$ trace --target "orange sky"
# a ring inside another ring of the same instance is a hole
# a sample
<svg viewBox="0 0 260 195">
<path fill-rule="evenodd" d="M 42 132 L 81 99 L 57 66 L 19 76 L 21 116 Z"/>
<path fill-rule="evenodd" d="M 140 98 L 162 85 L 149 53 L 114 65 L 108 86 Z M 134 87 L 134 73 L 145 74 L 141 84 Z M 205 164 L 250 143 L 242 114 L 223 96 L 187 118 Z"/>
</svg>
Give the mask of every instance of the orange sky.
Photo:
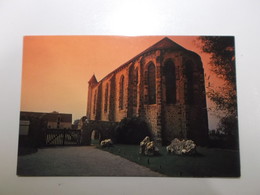
<svg viewBox="0 0 260 195">
<path fill-rule="evenodd" d="M 162 39 L 166 36 L 127 37 L 121 36 L 26 36 L 24 39 L 23 62 L 21 103 L 21 110 L 25 111 L 46 112 L 58 111 L 64 113 L 73 113 L 73 119 L 80 118 L 86 114 L 87 93 L 88 81 L 94 72 L 98 81 L 119 66 Z M 191 36 L 187 37 L 169 36 L 167 37 L 184 47 L 197 53 L 201 56 L 205 71 L 208 75 L 208 66 L 209 56 L 200 52 L 199 48 L 194 45 L 194 41 L 197 37 Z M 210 123 L 209 128 L 215 127 L 216 123 L 215 117 L 209 116 Z"/>
</svg>

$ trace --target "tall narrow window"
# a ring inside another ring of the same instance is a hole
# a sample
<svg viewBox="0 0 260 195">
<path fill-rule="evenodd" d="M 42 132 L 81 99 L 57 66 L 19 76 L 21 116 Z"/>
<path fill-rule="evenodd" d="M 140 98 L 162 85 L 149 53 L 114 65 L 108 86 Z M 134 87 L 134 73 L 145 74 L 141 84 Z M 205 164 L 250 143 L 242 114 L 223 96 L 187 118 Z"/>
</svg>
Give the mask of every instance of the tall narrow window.
<svg viewBox="0 0 260 195">
<path fill-rule="evenodd" d="M 152 62 L 148 67 L 148 103 L 151 104 L 155 104 L 156 102 L 156 81 L 155 66 Z"/>
<path fill-rule="evenodd" d="M 104 112 L 107 112 L 108 108 L 108 84 L 106 84 L 105 93 L 105 99 L 104 108 Z"/>
<path fill-rule="evenodd" d="M 164 67 L 166 83 L 166 101 L 168 104 L 172 104 L 176 103 L 176 76 L 175 65 L 171 60 L 167 60 Z"/>
<path fill-rule="evenodd" d="M 93 110 L 93 114 L 97 113 L 96 112 L 96 107 L 97 95 L 97 91 L 95 91 L 94 95 L 94 99 Z"/>
<path fill-rule="evenodd" d="M 138 85 L 137 87 L 138 83 L 138 70 L 137 68 L 134 72 L 134 76 L 133 89 L 133 106 L 137 106 L 137 91 Z"/>
<path fill-rule="evenodd" d="M 193 69 L 193 63 L 190 61 L 189 61 L 185 63 L 185 72 L 187 81 L 186 90 L 186 103 L 189 104 L 193 104 L 194 102 L 194 86 Z"/>
<path fill-rule="evenodd" d="M 119 89 L 120 87 L 119 94 L 119 109 L 123 109 L 124 101 L 124 76 L 121 76 L 120 81 L 120 83 L 119 86 L 120 84 Z"/>
</svg>

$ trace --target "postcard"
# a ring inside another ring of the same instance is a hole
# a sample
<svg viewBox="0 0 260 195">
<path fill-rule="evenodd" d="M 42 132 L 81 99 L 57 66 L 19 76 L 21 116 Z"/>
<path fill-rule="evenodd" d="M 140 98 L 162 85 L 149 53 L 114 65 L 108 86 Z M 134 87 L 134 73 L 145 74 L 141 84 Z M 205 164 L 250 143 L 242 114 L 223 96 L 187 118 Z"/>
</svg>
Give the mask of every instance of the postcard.
<svg viewBox="0 0 260 195">
<path fill-rule="evenodd" d="M 125 36 L 24 36 L 21 102 L 17 175 L 22 176 L 86 176 L 185 177 L 240 177 L 239 141 L 238 128 L 236 79 L 235 60 L 235 38 L 231 36 L 137 36 L 133 37 Z"/>
</svg>

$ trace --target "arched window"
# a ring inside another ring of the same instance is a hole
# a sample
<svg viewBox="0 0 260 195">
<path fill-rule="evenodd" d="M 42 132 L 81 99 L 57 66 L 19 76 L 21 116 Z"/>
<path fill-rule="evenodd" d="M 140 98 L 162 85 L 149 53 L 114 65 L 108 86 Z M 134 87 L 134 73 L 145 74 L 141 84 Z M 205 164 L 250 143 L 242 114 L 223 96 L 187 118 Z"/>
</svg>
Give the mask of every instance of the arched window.
<svg viewBox="0 0 260 195">
<path fill-rule="evenodd" d="M 193 104 L 194 102 L 194 85 L 193 70 L 193 66 L 194 66 L 192 62 L 191 61 L 187 61 L 185 64 L 185 73 L 187 82 L 186 87 L 186 103 L 189 104 Z"/>
<path fill-rule="evenodd" d="M 107 112 L 108 108 L 108 83 L 106 84 L 105 93 L 105 99 L 104 108 L 104 112 Z"/>
<path fill-rule="evenodd" d="M 94 115 L 96 111 L 96 107 L 97 95 L 97 91 L 95 91 L 94 96 L 94 100 L 93 109 L 93 113 Z"/>
<path fill-rule="evenodd" d="M 137 87 L 138 83 L 138 70 L 137 68 L 134 72 L 134 78 L 133 82 L 134 80 L 133 85 L 133 106 L 137 106 L 137 91 L 138 85 Z"/>
<path fill-rule="evenodd" d="M 171 60 L 167 60 L 165 63 L 164 67 L 166 83 L 166 103 L 171 104 L 177 103 L 176 102 L 176 76 L 175 65 Z"/>
<path fill-rule="evenodd" d="M 119 93 L 119 109 L 123 109 L 124 99 L 124 76 L 122 75 L 120 79 L 119 90 L 120 88 Z"/>
<path fill-rule="evenodd" d="M 148 103 L 151 104 L 155 104 L 156 102 L 156 81 L 155 66 L 152 62 L 148 67 Z"/>
</svg>

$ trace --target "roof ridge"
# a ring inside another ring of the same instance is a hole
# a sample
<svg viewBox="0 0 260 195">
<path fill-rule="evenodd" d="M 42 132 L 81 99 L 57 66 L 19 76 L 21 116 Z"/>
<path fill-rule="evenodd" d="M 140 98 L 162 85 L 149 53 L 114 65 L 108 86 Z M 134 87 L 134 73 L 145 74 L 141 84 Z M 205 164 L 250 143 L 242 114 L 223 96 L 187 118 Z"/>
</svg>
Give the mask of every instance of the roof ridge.
<svg viewBox="0 0 260 195">
<path fill-rule="evenodd" d="M 183 50 L 187 50 L 186 49 L 172 40 L 166 36 L 167 37 L 165 37 L 151 46 L 146 49 L 129 60 L 121 65 L 117 68 L 108 74 L 104 77 L 99 82 L 96 80 L 97 84 L 98 83 L 104 80 L 117 71 L 118 71 L 126 66 L 132 61 L 138 58 L 144 54 L 157 49 L 174 49 L 178 48 Z M 92 78 L 94 76 L 93 74 Z"/>
</svg>

